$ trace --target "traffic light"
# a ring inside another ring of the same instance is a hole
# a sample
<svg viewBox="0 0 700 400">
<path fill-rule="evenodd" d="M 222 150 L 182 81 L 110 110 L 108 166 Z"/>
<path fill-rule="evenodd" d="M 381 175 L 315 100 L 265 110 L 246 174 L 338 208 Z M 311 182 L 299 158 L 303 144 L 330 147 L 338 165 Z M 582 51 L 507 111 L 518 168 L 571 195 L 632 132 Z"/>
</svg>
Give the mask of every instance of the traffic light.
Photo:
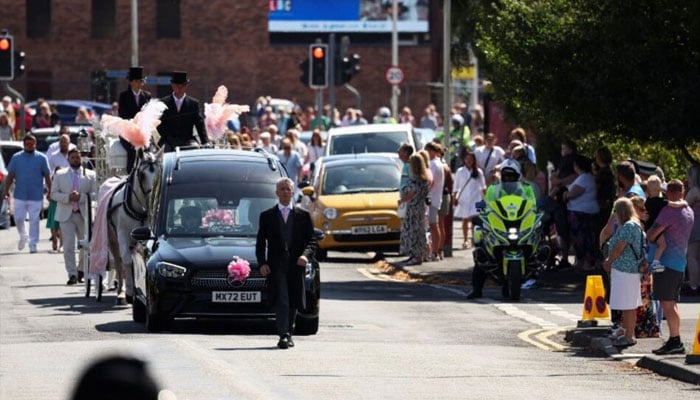
<svg viewBox="0 0 700 400">
<path fill-rule="evenodd" d="M 0 80 L 14 80 L 14 58 L 13 54 L 14 50 L 14 46 L 13 37 L 5 33 L 3 36 L 0 36 Z"/>
<path fill-rule="evenodd" d="M 315 89 L 322 89 L 328 87 L 328 46 L 325 44 L 312 44 L 309 48 L 310 75 L 309 86 Z"/>
<path fill-rule="evenodd" d="M 21 77 L 24 73 L 26 68 L 24 64 L 24 60 L 26 55 L 27 54 L 23 51 L 14 50 L 14 79 Z"/>
<path fill-rule="evenodd" d="M 309 86 L 310 82 L 309 79 L 310 67 L 310 63 L 308 58 L 307 58 L 299 64 L 301 70 L 301 74 L 300 79 L 301 83 L 305 85 L 305 86 Z"/>
<path fill-rule="evenodd" d="M 360 63 L 360 56 L 356 53 L 349 56 L 343 57 L 339 59 L 336 65 L 336 84 L 340 85 L 348 83 L 360 70 L 359 61 Z"/>
</svg>

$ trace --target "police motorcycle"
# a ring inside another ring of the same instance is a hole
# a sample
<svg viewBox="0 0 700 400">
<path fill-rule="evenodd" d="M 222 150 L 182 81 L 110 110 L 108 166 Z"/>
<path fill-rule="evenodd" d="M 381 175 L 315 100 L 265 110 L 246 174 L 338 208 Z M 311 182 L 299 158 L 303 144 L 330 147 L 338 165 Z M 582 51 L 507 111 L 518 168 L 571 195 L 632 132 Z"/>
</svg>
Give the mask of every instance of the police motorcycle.
<svg viewBox="0 0 700 400">
<path fill-rule="evenodd" d="M 519 301 L 522 281 L 531 272 L 536 270 L 546 262 L 549 256 L 549 247 L 542 239 L 543 219 L 544 213 L 538 209 L 535 197 L 528 184 L 520 181 L 520 166 L 517 161 L 509 159 L 505 161 L 501 167 L 501 182 L 491 186 L 484 200 L 476 204 L 480 214 L 475 222 L 473 255 L 476 268 L 480 269 L 486 274 L 490 275 L 503 284 L 502 295 L 514 301 Z"/>
</svg>

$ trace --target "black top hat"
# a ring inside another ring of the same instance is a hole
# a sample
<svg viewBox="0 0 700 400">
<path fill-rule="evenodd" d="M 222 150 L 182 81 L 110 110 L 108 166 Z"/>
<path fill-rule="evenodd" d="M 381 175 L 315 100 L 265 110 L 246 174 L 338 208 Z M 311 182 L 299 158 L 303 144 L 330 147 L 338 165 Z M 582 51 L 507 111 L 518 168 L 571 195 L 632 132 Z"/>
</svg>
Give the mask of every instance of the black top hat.
<svg viewBox="0 0 700 400">
<path fill-rule="evenodd" d="M 145 79 L 145 78 L 143 74 L 143 67 L 139 66 L 135 67 L 130 67 L 128 72 L 127 79 L 131 81 L 134 80 L 141 80 Z"/>
<path fill-rule="evenodd" d="M 187 72 L 185 71 L 174 71 L 171 78 L 171 83 L 180 84 L 185 84 L 189 82 L 189 80 L 187 77 Z"/>
</svg>

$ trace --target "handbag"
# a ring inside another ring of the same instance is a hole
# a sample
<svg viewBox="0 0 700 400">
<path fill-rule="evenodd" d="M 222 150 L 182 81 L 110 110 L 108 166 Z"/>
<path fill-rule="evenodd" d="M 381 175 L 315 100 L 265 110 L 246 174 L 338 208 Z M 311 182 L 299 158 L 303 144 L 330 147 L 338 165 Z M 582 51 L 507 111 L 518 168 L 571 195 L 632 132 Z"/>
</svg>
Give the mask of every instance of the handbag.
<svg viewBox="0 0 700 400">
<path fill-rule="evenodd" d="M 458 203 L 460 197 L 463 191 L 471 180 L 472 179 L 472 175 L 470 175 L 468 179 L 457 194 L 454 201 L 455 201 L 455 204 Z"/>
<path fill-rule="evenodd" d="M 406 218 L 407 210 L 407 202 L 403 202 L 399 205 L 397 213 L 399 218 Z"/>
</svg>

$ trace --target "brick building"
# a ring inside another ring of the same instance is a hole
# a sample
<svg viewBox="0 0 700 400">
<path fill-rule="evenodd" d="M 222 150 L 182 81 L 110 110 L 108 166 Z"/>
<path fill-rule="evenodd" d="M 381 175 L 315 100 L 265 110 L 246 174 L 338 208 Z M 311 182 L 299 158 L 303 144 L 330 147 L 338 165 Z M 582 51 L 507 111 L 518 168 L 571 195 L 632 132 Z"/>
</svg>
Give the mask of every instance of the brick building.
<svg viewBox="0 0 700 400">
<path fill-rule="evenodd" d="M 268 2 L 260 0 L 143 0 L 138 3 L 138 64 L 143 65 L 149 77 L 168 74 L 174 70 L 186 70 L 191 80 L 187 93 L 203 101 L 209 101 L 219 85 L 226 85 L 229 90 L 229 103 L 251 104 L 261 95 L 293 99 L 304 105 L 314 104 L 314 92 L 301 84 L 299 63 L 307 56 L 309 42 L 285 44 L 271 42 L 267 27 Z M 58 99 L 78 98 L 83 99 L 113 100 L 127 85 L 126 79 L 113 79 L 102 89 L 95 89 L 94 81 L 103 70 L 125 70 L 131 65 L 131 0 L 0 0 L 0 28 L 8 30 L 15 38 L 16 48 L 26 52 L 26 73 L 11 84 L 30 101 L 40 97 Z M 398 107 L 409 105 L 418 118 L 427 102 L 440 103 L 441 93 L 430 88 L 429 82 L 441 81 L 441 12 L 438 1 L 432 1 L 430 7 L 430 33 L 424 34 L 413 44 L 399 47 L 399 61 L 406 75 Z M 376 34 L 374 38 L 351 42 L 349 52 L 361 55 L 361 71 L 350 83 L 361 93 L 361 106 L 369 119 L 378 107 L 390 105 L 391 87 L 385 82 L 384 73 L 391 62 L 390 34 Z M 356 97 L 340 86 L 335 89 L 336 105 L 341 111 L 356 104 Z M 145 88 L 158 96 L 170 93 L 169 85 L 149 85 Z M 327 34 L 320 34 L 323 41 L 327 41 Z"/>
</svg>

